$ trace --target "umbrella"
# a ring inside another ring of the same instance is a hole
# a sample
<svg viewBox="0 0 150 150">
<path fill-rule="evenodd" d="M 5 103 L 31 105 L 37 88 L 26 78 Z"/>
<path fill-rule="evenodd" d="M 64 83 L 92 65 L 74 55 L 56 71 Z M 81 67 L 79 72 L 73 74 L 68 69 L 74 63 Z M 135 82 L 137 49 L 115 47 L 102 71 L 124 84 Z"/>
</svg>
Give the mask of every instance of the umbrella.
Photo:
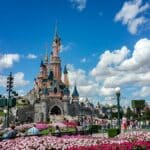
<svg viewBox="0 0 150 150">
<path fill-rule="evenodd" d="M 27 135 L 38 135 L 39 134 L 39 130 L 37 128 L 33 127 L 27 130 Z"/>
</svg>

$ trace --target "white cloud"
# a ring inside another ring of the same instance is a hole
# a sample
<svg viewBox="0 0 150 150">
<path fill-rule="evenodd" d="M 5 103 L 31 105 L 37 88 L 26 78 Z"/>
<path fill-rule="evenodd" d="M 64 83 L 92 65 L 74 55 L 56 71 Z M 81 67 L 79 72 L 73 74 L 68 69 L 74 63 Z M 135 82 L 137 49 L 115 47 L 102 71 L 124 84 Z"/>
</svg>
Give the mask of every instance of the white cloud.
<svg viewBox="0 0 150 150">
<path fill-rule="evenodd" d="M 83 11 L 86 7 L 87 0 L 70 0 L 71 4 L 72 2 L 73 7 L 80 11 Z"/>
<path fill-rule="evenodd" d="M 0 58 L 0 68 L 1 70 L 7 68 L 9 68 L 13 66 L 14 62 L 18 62 L 20 58 L 19 54 L 4 54 L 2 55 L 1 53 Z"/>
<path fill-rule="evenodd" d="M 26 81 L 24 78 L 24 73 L 23 72 L 19 72 L 15 74 L 14 75 L 14 85 L 17 87 L 25 86 L 25 85 L 29 84 L 29 81 Z"/>
<path fill-rule="evenodd" d="M 80 62 L 82 63 L 86 63 L 87 61 L 87 59 L 85 57 L 81 59 Z"/>
<path fill-rule="evenodd" d="M 150 86 L 146 87 L 142 87 L 140 94 L 141 97 L 150 96 Z"/>
<path fill-rule="evenodd" d="M 29 84 L 29 81 L 28 81 L 24 79 L 24 73 L 20 72 L 17 72 L 17 73 L 13 75 L 14 79 L 14 86 L 17 87 L 21 87 L 26 85 Z M 9 76 L 0 75 L 0 86 L 2 87 L 6 87 L 7 77 Z"/>
<path fill-rule="evenodd" d="M 150 95 L 150 86 L 145 86 L 141 88 L 142 89 L 137 90 L 133 93 L 135 97 L 142 97 L 140 98 L 149 97 Z"/>
<path fill-rule="evenodd" d="M 100 60 L 95 68 L 93 68 L 92 72 L 91 70 L 91 75 L 96 77 L 101 76 L 107 77 L 105 76 L 108 74 L 109 74 L 113 75 L 114 73 L 113 68 L 117 65 L 119 64 L 128 56 L 129 52 L 128 48 L 125 46 L 124 46 L 119 50 L 115 50 L 112 52 L 111 52 L 108 50 L 107 50 L 101 55 L 99 59 L 100 59 Z"/>
<path fill-rule="evenodd" d="M 129 29 L 130 33 L 134 34 L 137 33 L 138 27 L 148 21 L 143 17 L 138 17 L 140 18 L 137 18 L 129 22 L 128 27 L 128 31 Z"/>
<path fill-rule="evenodd" d="M 69 43 L 65 45 L 61 45 L 60 49 L 60 53 L 67 51 L 72 49 L 73 45 L 73 43 Z"/>
<path fill-rule="evenodd" d="M 2 75 L 0 75 L 0 87 L 6 87 L 7 77 Z"/>
<path fill-rule="evenodd" d="M 71 90 L 72 92 L 73 88 L 73 87 L 75 83 L 76 82 L 79 93 L 80 96 L 83 97 L 90 97 L 95 95 L 99 95 L 99 90 L 98 86 L 99 87 L 98 83 L 94 82 L 94 80 L 90 77 L 87 75 L 87 72 L 81 69 L 75 69 L 73 65 L 69 65 L 67 66 L 68 68 L 68 72 L 70 84 Z"/>
<path fill-rule="evenodd" d="M 86 70 L 76 68 L 72 65 L 67 65 L 71 90 L 71 92 L 76 81 L 77 85 L 77 88 L 79 92 L 80 97 L 88 97 L 91 99 L 98 100 L 100 96 L 101 98 L 110 96 L 112 100 L 114 96 L 116 101 L 115 92 L 115 88 L 118 86 L 121 87 L 121 92 L 122 96 L 127 98 L 122 98 L 121 104 L 124 105 L 130 104 L 129 100 L 138 98 L 138 99 L 142 98 L 147 99 L 150 95 L 150 60 L 150 39 L 144 38 L 136 42 L 133 50 L 129 50 L 126 46 L 123 46 L 119 49 L 111 51 L 112 50 L 107 50 L 102 54 L 100 56 L 96 66 L 89 72 L 84 71 Z M 108 103 L 103 99 L 101 102 L 104 100 L 104 103 Z M 114 101 L 115 104 L 117 102 L 115 101 Z"/>
<path fill-rule="evenodd" d="M 142 14 L 150 8 L 150 5 L 147 3 L 143 5 L 142 4 L 142 0 L 132 0 L 124 3 L 122 8 L 121 9 L 116 15 L 115 17 L 115 21 L 121 21 L 122 23 L 123 24 L 128 26 L 128 29 L 131 34 L 133 34 L 137 33 L 137 31 L 138 27 L 148 21 L 148 19 L 144 17 L 144 14 Z"/>
<path fill-rule="evenodd" d="M 34 54 L 28 54 L 27 57 L 29 59 L 36 59 L 38 57 Z"/>
<path fill-rule="evenodd" d="M 115 89 L 113 88 L 109 88 L 101 87 L 101 94 L 107 96 L 113 95 L 115 93 Z"/>
<path fill-rule="evenodd" d="M 134 49 L 130 57 L 129 54 L 132 51 L 129 51 L 127 47 L 124 47 L 119 50 L 115 51 L 117 50 L 111 52 L 107 50 L 100 56 L 99 61 L 96 66 L 96 67 L 91 70 L 90 74 L 95 78 L 97 82 L 101 83 L 101 94 L 106 95 L 110 95 L 114 93 L 114 88 L 118 86 L 126 88 L 127 87 L 134 87 L 138 89 L 141 88 L 141 94 L 138 95 L 141 96 L 150 96 L 150 94 L 147 89 L 149 89 L 150 83 L 150 69 L 149 71 L 150 65 L 150 40 L 145 38 L 141 39 L 135 44 Z M 129 93 L 135 95 L 134 91 L 133 93 Z"/>
<path fill-rule="evenodd" d="M 149 62 L 150 56 L 150 40 L 145 38 L 140 40 L 135 44 L 133 53 L 131 58 L 127 59 L 121 63 L 121 64 L 119 68 L 125 70 L 137 70 L 141 69 L 147 71 L 147 69 L 150 70 L 148 69 L 150 66 L 150 60 Z"/>
<path fill-rule="evenodd" d="M 19 90 L 17 90 L 18 95 L 21 96 L 25 96 L 26 95 L 26 91 L 25 91 L 21 89 Z"/>
</svg>

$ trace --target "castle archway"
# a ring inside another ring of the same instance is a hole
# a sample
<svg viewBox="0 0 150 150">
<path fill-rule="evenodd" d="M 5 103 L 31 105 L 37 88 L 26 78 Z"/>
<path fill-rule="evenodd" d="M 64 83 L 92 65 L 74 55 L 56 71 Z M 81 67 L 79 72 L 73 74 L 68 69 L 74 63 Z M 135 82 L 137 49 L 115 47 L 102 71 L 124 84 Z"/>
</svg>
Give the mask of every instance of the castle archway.
<svg viewBox="0 0 150 150">
<path fill-rule="evenodd" d="M 61 110 L 58 106 L 54 106 L 51 110 L 50 114 L 51 112 L 51 115 L 61 115 L 62 113 L 61 114 Z"/>
</svg>

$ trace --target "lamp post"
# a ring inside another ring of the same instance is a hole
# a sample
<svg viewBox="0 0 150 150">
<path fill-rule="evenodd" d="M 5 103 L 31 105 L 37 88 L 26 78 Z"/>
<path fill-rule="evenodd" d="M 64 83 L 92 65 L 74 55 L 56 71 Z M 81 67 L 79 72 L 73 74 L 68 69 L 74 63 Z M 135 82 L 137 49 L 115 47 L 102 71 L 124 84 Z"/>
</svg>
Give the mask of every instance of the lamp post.
<svg viewBox="0 0 150 150">
<path fill-rule="evenodd" d="M 7 125 L 6 115 L 7 113 L 7 109 L 5 109 L 3 110 L 4 114 L 4 118 L 5 116 L 4 121 L 4 127 L 8 126 Z"/>
<path fill-rule="evenodd" d="M 8 93 L 7 106 L 7 127 L 9 127 L 9 113 L 10 109 L 9 111 L 10 107 L 10 102 L 11 96 L 13 85 L 13 81 L 14 77 L 13 79 L 12 74 L 11 71 L 9 75 L 7 78 L 7 89 Z"/>
<path fill-rule="evenodd" d="M 118 118 L 117 122 L 118 128 L 121 129 L 120 115 L 120 87 L 117 87 L 115 90 L 117 98 L 117 105 L 118 113 L 118 117 L 117 120 Z"/>
</svg>

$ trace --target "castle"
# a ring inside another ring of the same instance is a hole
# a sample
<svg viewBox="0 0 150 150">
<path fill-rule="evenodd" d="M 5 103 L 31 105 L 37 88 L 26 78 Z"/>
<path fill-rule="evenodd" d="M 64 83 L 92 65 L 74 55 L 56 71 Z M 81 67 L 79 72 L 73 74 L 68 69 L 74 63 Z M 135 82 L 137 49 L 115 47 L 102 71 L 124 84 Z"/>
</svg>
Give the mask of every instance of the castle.
<svg viewBox="0 0 150 150">
<path fill-rule="evenodd" d="M 45 121 L 49 120 L 51 115 L 69 115 L 74 116 L 79 115 L 80 108 L 79 99 L 79 94 L 75 84 L 72 94 L 70 94 L 69 85 L 68 73 L 66 65 L 64 68 L 63 75 L 64 78 L 62 82 L 62 78 L 61 61 L 59 54 L 61 46 L 61 40 L 58 34 L 57 30 L 56 29 L 54 36 L 52 44 L 52 51 L 50 55 L 50 59 L 49 59 L 47 51 L 44 60 L 41 61 L 39 74 L 37 76 L 34 80 L 34 86 L 32 90 L 26 95 L 26 97 L 33 106 L 34 112 L 34 117 L 33 117 L 35 122 L 40 121 Z"/>
</svg>

